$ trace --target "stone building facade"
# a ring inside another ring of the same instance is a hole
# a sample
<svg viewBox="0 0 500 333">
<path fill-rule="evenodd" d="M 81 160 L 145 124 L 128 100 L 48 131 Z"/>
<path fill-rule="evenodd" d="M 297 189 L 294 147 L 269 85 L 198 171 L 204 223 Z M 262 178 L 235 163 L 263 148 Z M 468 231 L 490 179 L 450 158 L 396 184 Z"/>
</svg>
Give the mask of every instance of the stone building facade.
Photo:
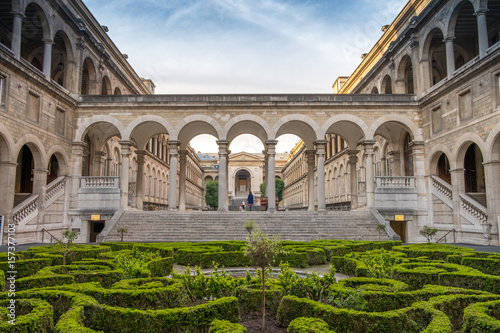
<svg viewBox="0 0 500 333">
<path fill-rule="evenodd" d="M 123 211 L 131 209 L 167 209 L 171 211 L 197 209 L 203 207 L 203 191 L 208 172 L 188 143 L 198 134 L 209 134 L 217 138 L 218 147 L 219 211 L 227 211 L 231 191 L 238 191 L 236 180 L 239 170 L 230 169 L 229 144 L 240 134 L 253 134 L 263 142 L 262 173 L 270 197 L 274 197 L 275 178 L 264 176 L 281 171 L 286 184 L 284 208 L 315 211 L 340 210 L 378 210 L 406 241 L 420 241 L 418 230 L 425 225 L 435 226 L 442 234 L 455 229 L 458 241 L 498 244 L 498 218 L 500 210 L 500 46 L 498 39 L 500 4 L 492 0 L 410 0 L 391 25 L 384 27 L 384 34 L 350 77 L 340 77 L 334 84 L 334 94 L 202 95 L 154 95 L 154 84 L 138 75 L 106 34 L 107 28 L 100 25 L 80 0 L 9 0 L 0 2 L 0 161 L 0 215 L 3 219 L 2 231 L 9 224 L 16 225 L 16 239 L 23 243 L 44 241 L 68 227 L 80 231 L 79 241 L 93 241 L 103 227 L 119 220 Z M 282 167 L 277 161 L 276 150 L 277 139 L 284 134 L 294 134 L 303 139 Z M 270 205 L 268 213 L 276 213 L 276 206 Z M 255 182 L 237 185 L 254 188 Z"/>
</svg>

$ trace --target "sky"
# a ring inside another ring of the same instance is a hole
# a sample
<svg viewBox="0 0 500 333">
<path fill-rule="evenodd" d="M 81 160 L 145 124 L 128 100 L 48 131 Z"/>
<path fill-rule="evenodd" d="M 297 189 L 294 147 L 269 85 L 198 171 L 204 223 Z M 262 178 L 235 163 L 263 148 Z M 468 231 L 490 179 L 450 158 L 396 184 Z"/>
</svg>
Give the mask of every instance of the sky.
<svg viewBox="0 0 500 333">
<path fill-rule="evenodd" d="M 236 94 L 259 93 L 331 93 L 333 84 L 338 76 L 349 76 L 361 62 L 361 54 L 369 52 L 371 48 L 382 35 L 381 27 L 392 22 L 408 0 L 404 0 L 207 0 L 83 0 L 100 24 L 109 27 L 109 35 L 121 52 L 129 56 L 128 60 L 139 76 L 154 80 L 157 94 Z"/>
</svg>

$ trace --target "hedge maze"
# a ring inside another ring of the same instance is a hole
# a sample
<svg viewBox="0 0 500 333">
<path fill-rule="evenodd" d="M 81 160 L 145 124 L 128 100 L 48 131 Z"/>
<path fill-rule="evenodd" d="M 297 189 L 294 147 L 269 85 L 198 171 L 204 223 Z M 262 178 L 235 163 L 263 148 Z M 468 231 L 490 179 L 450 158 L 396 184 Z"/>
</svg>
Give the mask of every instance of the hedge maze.
<svg viewBox="0 0 500 333">
<path fill-rule="evenodd" d="M 260 274 L 234 277 L 225 268 L 250 266 L 242 250 L 245 242 L 236 241 L 199 243 L 103 243 L 98 246 L 81 245 L 63 249 L 60 245 L 33 248 L 16 254 L 15 298 L 9 292 L 7 254 L 0 254 L 0 283 L 3 291 L 0 295 L 0 332 L 47 332 L 70 333 L 113 332 L 125 333 L 150 332 L 247 332 L 240 322 L 242 316 L 260 313 L 262 294 Z M 322 240 L 307 242 L 283 242 L 284 252 L 274 264 L 280 267 L 279 273 L 266 277 L 266 312 L 277 319 L 290 332 L 360 332 L 500 332 L 500 255 L 447 245 L 425 244 L 402 246 L 400 242 L 363 242 L 336 240 Z M 312 273 L 300 278 L 290 267 L 299 268 L 330 263 L 330 272 L 323 275 Z M 173 264 L 191 267 L 183 272 L 173 271 Z M 335 272 L 353 277 L 335 282 Z M 202 268 L 212 269 L 210 274 L 203 273 Z"/>
</svg>

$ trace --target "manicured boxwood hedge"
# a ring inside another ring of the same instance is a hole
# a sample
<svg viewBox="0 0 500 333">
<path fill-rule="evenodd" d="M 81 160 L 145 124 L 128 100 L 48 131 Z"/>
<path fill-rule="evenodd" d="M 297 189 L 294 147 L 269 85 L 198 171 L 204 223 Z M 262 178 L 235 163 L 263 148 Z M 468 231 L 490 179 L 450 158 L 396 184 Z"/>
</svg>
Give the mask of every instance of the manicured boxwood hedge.
<svg viewBox="0 0 500 333">
<path fill-rule="evenodd" d="M 244 313 L 258 314 L 262 313 L 262 286 L 260 285 L 243 285 L 236 288 L 235 295 L 238 299 L 240 308 Z M 266 314 L 271 315 L 276 315 L 278 307 L 284 294 L 284 290 L 279 286 L 270 282 L 269 284 L 266 284 Z"/>
<path fill-rule="evenodd" d="M 39 333 L 51 332 L 53 329 L 53 308 L 48 302 L 36 299 L 15 299 L 14 305 L 11 305 L 11 299 L 0 300 L 0 308 L 7 310 L 1 314 L 2 321 L 0 323 L 0 332 L 9 333 Z M 15 320 L 15 325 L 10 324 L 8 320 Z M 15 306 L 12 312 L 9 308 L 9 306 Z M 10 317 L 11 314 L 15 316 Z"/>
<path fill-rule="evenodd" d="M 473 304 L 468 306 L 464 311 L 464 324 L 463 333 L 476 333 L 483 332 L 500 333 L 500 322 L 499 318 L 500 308 L 500 301 L 489 301 L 491 302 L 479 303 Z"/>
<path fill-rule="evenodd" d="M 245 327 L 241 325 L 236 323 L 232 323 L 226 320 L 220 320 L 216 319 L 210 324 L 209 333 L 246 333 L 247 331 Z"/>
<path fill-rule="evenodd" d="M 321 319 L 315 318 L 300 317 L 291 321 L 286 332 L 290 333 L 334 333 L 334 331 L 330 330 L 328 324 Z"/>
</svg>

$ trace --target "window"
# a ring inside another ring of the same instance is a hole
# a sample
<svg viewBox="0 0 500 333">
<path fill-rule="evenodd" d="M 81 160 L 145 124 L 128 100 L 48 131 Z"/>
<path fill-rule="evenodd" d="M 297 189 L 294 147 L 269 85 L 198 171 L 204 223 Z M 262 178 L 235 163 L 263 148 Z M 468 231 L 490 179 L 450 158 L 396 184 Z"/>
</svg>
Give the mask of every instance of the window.
<svg viewBox="0 0 500 333">
<path fill-rule="evenodd" d="M 435 133 L 439 133 L 442 129 L 442 115 L 441 108 L 439 105 L 431 110 L 431 111 L 432 133 L 435 134 Z"/>
<path fill-rule="evenodd" d="M 5 104 L 4 97 L 4 91 L 5 81 L 5 77 L 1 76 L 0 77 L 0 106 L 3 106 Z"/>
<path fill-rule="evenodd" d="M 27 119 L 33 122 L 37 123 L 39 122 L 40 104 L 40 96 L 37 95 L 31 92 L 29 92 L 28 100 Z"/>
<path fill-rule="evenodd" d="M 472 119 L 473 115 L 472 105 L 471 90 L 467 90 L 459 94 L 459 112 L 460 120 L 462 121 Z"/>
<path fill-rule="evenodd" d="M 64 136 L 65 132 L 65 111 L 60 109 L 56 109 L 55 124 L 55 133 L 59 135 Z"/>
<path fill-rule="evenodd" d="M 496 75 L 496 95 L 497 105 L 500 105 L 500 74 Z"/>
</svg>

